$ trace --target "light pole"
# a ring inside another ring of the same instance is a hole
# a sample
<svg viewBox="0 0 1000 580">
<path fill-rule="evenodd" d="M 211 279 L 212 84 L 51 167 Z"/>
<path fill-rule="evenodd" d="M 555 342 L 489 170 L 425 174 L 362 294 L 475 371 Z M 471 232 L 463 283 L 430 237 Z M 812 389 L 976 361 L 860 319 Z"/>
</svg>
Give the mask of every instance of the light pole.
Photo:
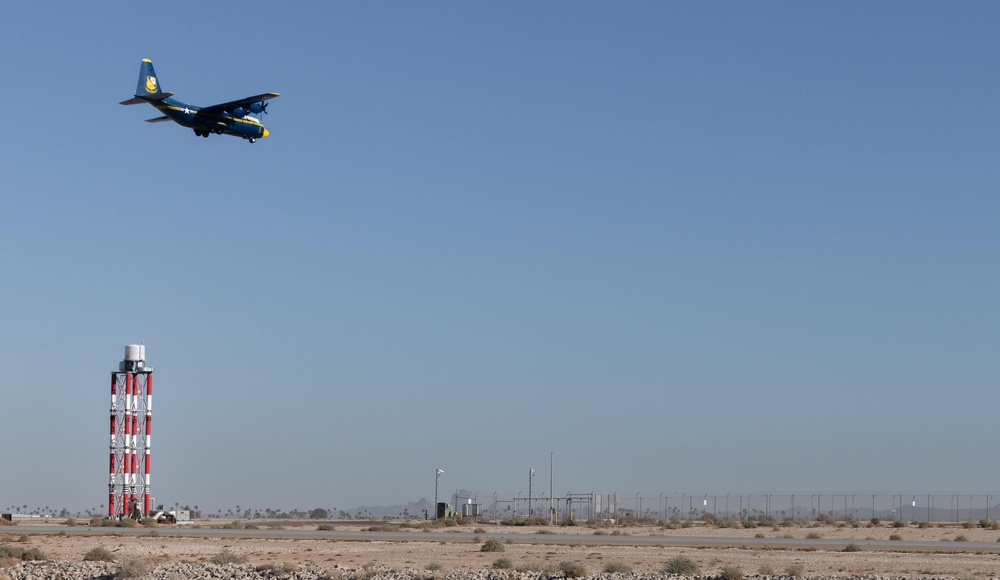
<svg viewBox="0 0 1000 580">
<path fill-rule="evenodd" d="M 529 468 L 529 482 L 528 505 L 528 517 L 530 518 L 532 515 L 532 483 L 534 475 L 534 471 L 533 468 Z"/>
<path fill-rule="evenodd" d="M 434 504 L 435 522 L 438 518 L 438 483 L 439 477 L 445 472 L 439 468 L 436 469 L 435 484 L 435 506 Z"/>
</svg>

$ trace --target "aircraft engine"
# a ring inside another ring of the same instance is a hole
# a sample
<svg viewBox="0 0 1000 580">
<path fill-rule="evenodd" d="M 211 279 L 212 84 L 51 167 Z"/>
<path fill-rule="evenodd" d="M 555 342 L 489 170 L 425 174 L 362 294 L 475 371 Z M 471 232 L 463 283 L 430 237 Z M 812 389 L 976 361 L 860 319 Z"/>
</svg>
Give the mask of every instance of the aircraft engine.
<svg viewBox="0 0 1000 580">
<path fill-rule="evenodd" d="M 266 105 L 263 101 L 258 103 L 253 103 L 248 107 L 251 112 L 256 114 L 260 114 L 266 109 Z"/>
<path fill-rule="evenodd" d="M 241 107 L 239 107 L 231 111 L 232 115 L 236 117 L 243 117 L 247 115 L 248 111 Z"/>
</svg>

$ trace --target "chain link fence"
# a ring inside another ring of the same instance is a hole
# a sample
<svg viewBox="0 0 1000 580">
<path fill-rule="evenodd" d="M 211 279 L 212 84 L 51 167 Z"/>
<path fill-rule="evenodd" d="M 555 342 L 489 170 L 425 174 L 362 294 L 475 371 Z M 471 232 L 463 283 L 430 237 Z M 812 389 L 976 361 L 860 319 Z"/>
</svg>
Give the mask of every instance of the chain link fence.
<svg viewBox="0 0 1000 580">
<path fill-rule="evenodd" d="M 930 522 L 976 522 L 1000 517 L 1000 493 L 962 494 L 934 493 L 866 494 L 850 493 L 749 493 L 745 494 L 679 493 L 665 493 L 653 496 L 640 494 L 628 495 L 616 493 L 570 493 L 549 497 L 544 494 L 530 497 L 521 492 L 511 495 L 465 492 L 452 498 L 456 504 L 475 504 L 480 517 L 495 520 L 514 520 L 524 518 L 539 518 L 550 521 L 618 521 L 628 518 L 653 522 L 728 519 L 746 520 L 865 521 L 875 518 L 891 521 Z"/>
</svg>

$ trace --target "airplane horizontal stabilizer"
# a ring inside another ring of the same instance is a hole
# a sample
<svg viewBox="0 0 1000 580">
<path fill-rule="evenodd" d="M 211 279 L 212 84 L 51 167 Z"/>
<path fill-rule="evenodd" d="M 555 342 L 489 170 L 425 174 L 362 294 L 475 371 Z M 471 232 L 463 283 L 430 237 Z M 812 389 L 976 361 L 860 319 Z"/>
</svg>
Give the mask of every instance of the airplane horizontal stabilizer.
<svg viewBox="0 0 1000 580">
<path fill-rule="evenodd" d="M 151 123 L 158 123 L 162 122 L 171 121 L 171 118 L 167 116 L 163 116 L 159 117 L 150 119 L 147 119 L 146 122 Z"/>
<path fill-rule="evenodd" d="M 151 103 L 165 99 L 174 95 L 175 93 L 167 92 L 146 96 L 137 96 L 125 101 L 120 102 L 121 105 L 131 105 L 145 103 Z"/>
</svg>

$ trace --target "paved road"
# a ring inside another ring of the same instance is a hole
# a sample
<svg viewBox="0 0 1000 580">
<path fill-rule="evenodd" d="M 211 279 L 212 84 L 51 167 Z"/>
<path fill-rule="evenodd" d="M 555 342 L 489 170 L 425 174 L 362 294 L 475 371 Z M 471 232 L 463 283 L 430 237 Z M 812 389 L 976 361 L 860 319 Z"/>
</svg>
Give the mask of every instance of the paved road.
<svg viewBox="0 0 1000 580">
<path fill-rule="evenodd" d="M 157 527 L 155 531 L 159 536 L 285 539 L 373 540 L 395 542 L 474 542 L 478 538 L 492 537 L 515 543 L 594 546 L 602 545 L 732 548 L 842 550 L 849 544 L 854 544 L 867 551 L 1000 553 L 1000 543 L 984 542 L 905 541 L 871 540 L 807 539 L 664 536 L 637 536 L 538 534 L 469 533 L 408 531 L 400 532 L 326 531 L 312 529 L 235 529 L 168 527 Z M 83 526 L 68 527 L 63 525 L 27 525 L 3 530 L 18 533 L 85 535 L 103 534 L 148 535 L 155 530 L 142 527 L 128 528 L 107 528 Z"/>
</svg>

